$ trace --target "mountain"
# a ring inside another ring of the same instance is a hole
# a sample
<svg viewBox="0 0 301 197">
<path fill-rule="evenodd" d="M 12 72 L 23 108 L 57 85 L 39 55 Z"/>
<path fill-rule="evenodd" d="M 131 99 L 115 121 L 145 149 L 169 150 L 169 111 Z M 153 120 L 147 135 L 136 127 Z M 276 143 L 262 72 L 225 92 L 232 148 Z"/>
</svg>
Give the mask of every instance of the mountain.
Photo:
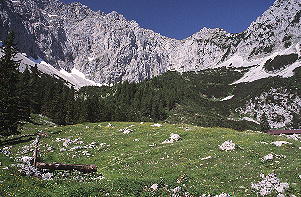
<svg viewBox="0 0 301 197">
<path fill-rule="evenodd" d="M 203 29 L 184 40 L 177 40 L 165 37 L 150 30 L 141 28 L 135 21 L 129 21 L 115 11 L 107 14 L 100 11 L 96 12 L 79 3 L 65 4 L 57 0 L 5 0 L 0 5 L 1 9 L 0 16 L 0 39 L 4 40 L 9 30 L 16 32 L 19 50 L 36 59 L 40 58 L 57 69 L 62 69 L 70 73 L 75 69 L 83 73 L 88 79 L 101 84 L 112 84 L 122 81 L 139 82 L 161 74 L 167 71 L 196 71 L 224 66 L 231 67 L 244 67 L 256 65 L 262 66 L 267 60 L 279 55 L 294 53 L 300 55 L 300 27 L 301 5 L 298 0 L 278 0 L 244 32 L 236 34 L 229 33 L 221 29 Z M 251 74 L 258 70 L 262 73 L 266 74 L 262 68 L 257 67 L 250 70 Z M 241 82 L 251 80 L 246 77 Z M 301 66 L 299 62 L 294 67 Z"/>
<path fill-rule="evenodd" d="M 100 11 L 96 12 L 79 3 L 65 4 L 57 0 L 5 0 L 0 2 L 0 40 L 4 40 L 9 31 L 14 31 L 20 54 L 16 57 L 22 61 L 21 72 L 27 64 L 33 67 L 36 63 L 40 71 L 65 80 L 69 85 L 73 85 L 78 89 L 84 86 L 118 85 L 93 89 L 83 88 L 78 92 L 83 97 L 77 97 L 76 102 L 84 106 L 88 105 L 85 98 L 91 96 L 91 101 L 96 103 L 94 95 L 97 94 L 98 106 L 106 106 L 99 111 L 106 109 L 109 114 L 102 114 L 101 120 L 160 121 L 191 123 L 206 126 L 220 126 L 236 128 L 257 128 L 266 113 L 267 121 L 272 128 L 293 128 L 300 127 L 301 95 L 301 71 L 301 52 L 300 48 L 301 40 L 300 22 L 301 12 L 301 3 L 297 0 L 278 0 L 243 32 L 235 34 L 229 33 L 221 29 L 211 29 L 205 28 L 183 40 L 170 39 L 150 30 L 141 28 L 135 21 L 129 21 L 115 11 L 107 14 Z M 123 81 L 136 82 L 144 82 L 138 85 L 118 84 Z M 248 125 L 244 127 L 246 120 L 258 126 Z"/>
</svg>

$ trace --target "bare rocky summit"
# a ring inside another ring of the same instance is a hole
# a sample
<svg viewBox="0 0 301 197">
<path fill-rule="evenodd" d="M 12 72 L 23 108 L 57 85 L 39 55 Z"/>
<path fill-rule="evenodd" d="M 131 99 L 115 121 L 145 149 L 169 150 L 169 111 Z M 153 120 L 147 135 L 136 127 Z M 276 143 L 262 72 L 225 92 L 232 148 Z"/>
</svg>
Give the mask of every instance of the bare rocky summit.
<svg viewBox="0 0 301 197">
<path fill-rule="evenodd" d="M 290 49 L 291 52 L 300 54 L 300 47 L 301 33 L 300 28 L 301 4 L 299 0 L 277 0 L 264 14 L 251 24 L 249 28 L 243 32 L 235 34 L 229 33 L 221 29 L 209 29 L 205 28 L 183 40 L 177 40 L 165 37 L 150 30 L 142 28 L 134 21 L 129 21 L 116 12 L 106 13 L 93 11 L 86 6 L 79 3 L 65 4 L 57 0 L 5 0 L 0 3 L 0 40 L 4 40 L 9 31 L 15 31 L 19 50 L 34 58 L 41 58 L 59 70 L 63 69 L 69 72 L 74 68 L 85 74 L 87 78 L 102 84 L 110 84 L 125 80 L 138 82 L 161 74 L 170 70 L 174 70 L 182 72 L 189 71 L 196 71 L 223 66 L 239 67 L 249 65 L 254 61 L 259 63 L 272 54 Z"/>
</svg>

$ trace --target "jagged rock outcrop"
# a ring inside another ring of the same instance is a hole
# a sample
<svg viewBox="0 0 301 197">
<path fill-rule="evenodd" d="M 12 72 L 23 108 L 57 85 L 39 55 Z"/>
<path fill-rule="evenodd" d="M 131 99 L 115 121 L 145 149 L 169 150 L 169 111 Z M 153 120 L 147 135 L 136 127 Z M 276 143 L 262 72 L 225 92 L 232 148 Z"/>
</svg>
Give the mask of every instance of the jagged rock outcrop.
<svg viewBox="0 0 301 197">
<path fill-rule="evenodd" d="M 215 67 L 234 56 L 239 56 L 244 60 L 249 61 L 267 56 L 276 51 L 300 44 L 301 34 L 300 27 L 301 5 L 298 0 L 278 0 L 244 32 L 237 34 L 232 34 L 220 29 L 210 29 L 204 28 L 185 40 L 177 40 L 165 37 L 150 30 L 141 28 L 135 21 L 129 21 L 115 11 L 107 14 L 99 11 L 95 12 L 80 3 L 65 4 L 57 0 L 6 0 L 0 3 L 0 40 L 4 39 L 9 31 L 15 31 L 19 50 L 35 58 L 40 57 L 58 69 L 70 71 L 74 68 L 81 71 L 90 79 L 96 82 L 109 84 L 121 81 L 141 81 L 163 73 L 169 70 L 186 71 L 195 71 Z"/>
</svg>

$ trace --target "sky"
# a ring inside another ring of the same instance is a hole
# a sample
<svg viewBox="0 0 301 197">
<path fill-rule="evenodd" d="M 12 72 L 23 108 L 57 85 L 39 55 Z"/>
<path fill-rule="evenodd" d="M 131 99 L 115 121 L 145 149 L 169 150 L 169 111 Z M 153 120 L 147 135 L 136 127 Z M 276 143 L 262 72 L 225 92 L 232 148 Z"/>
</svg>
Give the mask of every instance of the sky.
<svg viewBox="0 0 301 197">
<path fill-rule="evenodd" d="M 61 0 L 66 3 L 80 2 L 93 10 L 108 13 L 112 11 L 116 11 L 124 16 L 127 20 L 135 20 L 141 27 L 149 29 L 171 38 L 184 39 L 197 32 L 204 27 L 211 28 L 221 28 L 232 33 L 238 33 L 243 31 L 259 16 L 273 4 L 274 0 Z"/>
</svg>

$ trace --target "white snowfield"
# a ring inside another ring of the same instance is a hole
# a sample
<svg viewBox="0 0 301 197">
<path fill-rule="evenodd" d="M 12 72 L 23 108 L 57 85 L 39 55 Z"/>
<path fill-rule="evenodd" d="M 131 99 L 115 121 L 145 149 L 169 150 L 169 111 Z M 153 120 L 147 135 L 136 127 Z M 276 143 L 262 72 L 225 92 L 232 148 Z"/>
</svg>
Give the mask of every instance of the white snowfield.
<svg viewBox="0 0 301 197">
<path fill-rule="evenodd" d="M 298 43 L 283 51 L 274 52 L 274 53 L 266 57 L 260 59 L 256 59 L 252 61 L 250 61 L 244 60 L 241 56 L 237 55 L 232 56 L 229 60 L 217 66 L 218 67 L 224 67 L 222 66 L 230 67 L 234 67 L 239 68 L 253 66 L 242 78 L 232 83 L 233 85 L 235 84 L 251 82 L 262 79 L 270 77 L 274 77 L 279 76 L 279 77 L 288 78 L 294 76 L 294 70 L 299 67 L 301 66 L 301 61 L 299 60 L 283 69 L 276 72 L 266 72 L 264 65 L 269 59 L 273 59 L 274 58 L 278 55 L 288 55 L 294 53 L 294 54 L 298 54 L 300 57 L 301 53 L 300 48 L 301 42 Z"/>
<path fill-rule="evenodd" d="M 224 101 L 232 99 L 234 96 L 235 95 L 232 95 L 228 96 L 220 100 L 220 101 Z"/>
<path fill-rule="evenodd" d="M 37 65 L 38 70 L 39 70 L 44 73 L 64 80 L 73 85 L 75 89 L 78 89 L 85 86 L 98 86 L 107 85 L 105 84 L 100 84 L 86 78 L 85 74 L 75 68 L 72 69 L 70 73 L 62 69 L 60 71 L 51 65 L 40 58 L 36 59 L 29 57 L 26 54 L 22 53 L 18 53 L 16 56 L 16 60 L 20 60 L 21 62 L 19 70 L 23 73 L 27 66 L 32 67 L 36 66 Z M 3 54 L 2 50 L 1 49 L 0 52 L 0 58 Z M 0 40 L 0 47 L 2 46 L 2 42 Z"/>
</svg>

